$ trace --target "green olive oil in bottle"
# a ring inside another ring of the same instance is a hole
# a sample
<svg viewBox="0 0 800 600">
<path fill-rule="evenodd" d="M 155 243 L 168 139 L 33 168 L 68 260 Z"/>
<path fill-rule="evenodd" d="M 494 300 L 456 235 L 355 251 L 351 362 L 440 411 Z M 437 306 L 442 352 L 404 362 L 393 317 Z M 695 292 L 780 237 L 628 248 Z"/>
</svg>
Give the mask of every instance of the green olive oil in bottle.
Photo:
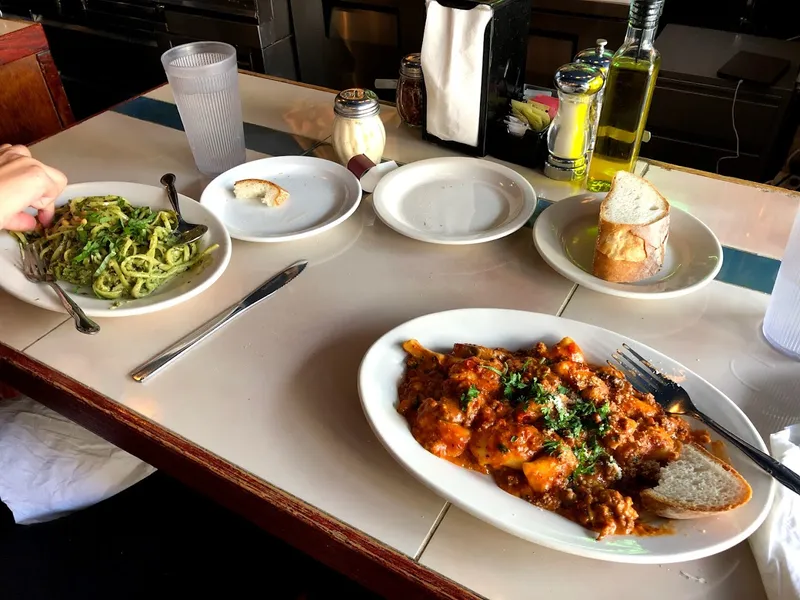
<svg viewBox="0 0 800 600">
<path fill-rule="evenodd" d="M 636 164 L 661 60 L 660 53 L 652 46 L 664 0 L 633 0 L 630 8 L 628 25 L 625 40 L 612 59 L 607 78 L 594 151 L 589 168 L 587 187 L 592 191 L 607 191 L 616 172 L 620 170 L 632 172 Z"/>
</svg>

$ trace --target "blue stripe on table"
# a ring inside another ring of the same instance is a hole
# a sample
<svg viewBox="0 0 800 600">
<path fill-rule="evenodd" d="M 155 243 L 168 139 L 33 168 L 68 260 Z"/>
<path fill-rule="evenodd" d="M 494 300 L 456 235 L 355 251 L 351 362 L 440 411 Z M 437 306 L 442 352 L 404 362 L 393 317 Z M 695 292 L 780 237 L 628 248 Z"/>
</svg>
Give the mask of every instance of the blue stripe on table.
<svg viewBox="0 0 800 600">
<path fill-rule="evenodd" d="M 780 264 L 778 260 L 762 256 L 746 251 L 725 246 L 723 265 L 715 280 L 766 293 L 771 293 Z M 300 144 L 296 136 L 267 127 L 250 123 L 244 123 L 246 148 L 272 156 L 291 155 L 301 155 L 312 150 L 313 146 L 305 148 Z M 176 105 L 172 103 L 145 97 L 139 97 L 112 108 L 114 112 L 174 129 L 184 131 Z M 535 214 L 528 223 L 529 227 L 542 211 L 553 203 L 540 197 Z"/>
<path fill-rule="evenodd" d="M 244 126 L 245 144 L 248 149 L 274 156 L 291 155 L 302 155 L 311 148 L 301 146 L 297 136 L 267 127 L 245 122 Z M 112 108 L 115 112 L 177 130 L 184 131 L 180 116 L 176 106 L 172 103 L 145 97 L 138 97 Z M 317 144 L 314 140 L 308 141 Z"/>
</svg>

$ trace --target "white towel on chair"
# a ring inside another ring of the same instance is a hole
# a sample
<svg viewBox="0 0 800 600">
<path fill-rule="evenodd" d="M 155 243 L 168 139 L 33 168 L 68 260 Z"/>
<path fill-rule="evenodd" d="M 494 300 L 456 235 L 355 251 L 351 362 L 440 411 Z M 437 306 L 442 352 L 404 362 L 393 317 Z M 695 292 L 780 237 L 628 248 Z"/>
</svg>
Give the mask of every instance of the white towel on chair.
<svg viewBox="0 0 800 600">
<path fill-rule="evenodd" d="M 154 468 L 62 416 L 25 396 L 14 398 L 0 401 L 0 498 L 11 510 L 17 523 L 27 524 L 51 520 L 75 510 L 84 508 L 112 496 L 154 472 Z"/>
</svg>

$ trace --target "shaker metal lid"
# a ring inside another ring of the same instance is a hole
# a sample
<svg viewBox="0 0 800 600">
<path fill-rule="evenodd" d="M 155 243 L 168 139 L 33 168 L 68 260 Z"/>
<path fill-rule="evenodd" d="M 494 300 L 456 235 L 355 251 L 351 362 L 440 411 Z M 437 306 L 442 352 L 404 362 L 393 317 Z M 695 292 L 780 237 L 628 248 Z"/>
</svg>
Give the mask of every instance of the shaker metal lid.
<svg viewBox="0 0 800 600">
<path fill-rule="evenodd" d="M 557 88 L 561 91 L 567 94 L 592 95 L 598 92 L 604 84 L 604 76 L 600 70 L 587 64 L 579 63 L 569 63 L 559 67 L 555 74 L 554 81 Z"/>
<path fill-rule="evenodd" d="M 586 49 L 577 53 L 575 57 L 575 62 L 587 64 L 599 69 L 605 73 L 608 71 L 614 54 L 610 51 L 606 50 L 607 40 L 601 38 L 596 40 L 596 47 Z"/>
<path fill-rule="evenodd" d="M 416 78 L 422 76 L 421 59 L 421 53 L 412 53 L 403 57 L 401 62 L 400 73 L 409 77 Z"/>
<path fill-rule="evenodd" d="M 351 88 L 342 91 L 337 94 L 334 103 L 334 110 L 336 114 L 346 117 L 352 118 L 367 117 L 378 113 L 380 109 L 377 95 L 371 90 L 359 88 Z"/>
</svg>

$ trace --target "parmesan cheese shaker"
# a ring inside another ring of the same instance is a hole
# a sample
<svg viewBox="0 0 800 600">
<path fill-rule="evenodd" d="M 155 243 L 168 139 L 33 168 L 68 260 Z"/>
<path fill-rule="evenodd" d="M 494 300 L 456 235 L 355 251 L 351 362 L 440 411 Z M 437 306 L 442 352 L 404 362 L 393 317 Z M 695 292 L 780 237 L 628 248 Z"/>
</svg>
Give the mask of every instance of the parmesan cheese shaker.
<svg viewBox="0 0 800 600">
<path fill-rule="evenodd" d="M 587 166 L 587 152 L 589 148 L 592 126 L 592 108 L 596 95 L 603 86 L 604 78 L 599 70 L 586 64 L 568 63 L 557 70 L 554 81 L 559 97 L 559 109 L 549 128 L 547 137 L 548 155 L 544 168 L 545 175 L 553 179 L 567 181 L 579 181 L 585 177 Z"/>
<path fill-rule="evenodd" d="M 335 151 L 341 163 L 346 166 L 354 156 L 363 154 L 376 164 L 380 164 L 384 150 L 386 138 L 385 129 L 380 117 L 380 107 L 377 96 L 373 91 L 359 88 L 352 88 L 341 91 L 336 97 L 334 103 L 335 118 L 333 123 L 332 142 Z"/>
</svg>

